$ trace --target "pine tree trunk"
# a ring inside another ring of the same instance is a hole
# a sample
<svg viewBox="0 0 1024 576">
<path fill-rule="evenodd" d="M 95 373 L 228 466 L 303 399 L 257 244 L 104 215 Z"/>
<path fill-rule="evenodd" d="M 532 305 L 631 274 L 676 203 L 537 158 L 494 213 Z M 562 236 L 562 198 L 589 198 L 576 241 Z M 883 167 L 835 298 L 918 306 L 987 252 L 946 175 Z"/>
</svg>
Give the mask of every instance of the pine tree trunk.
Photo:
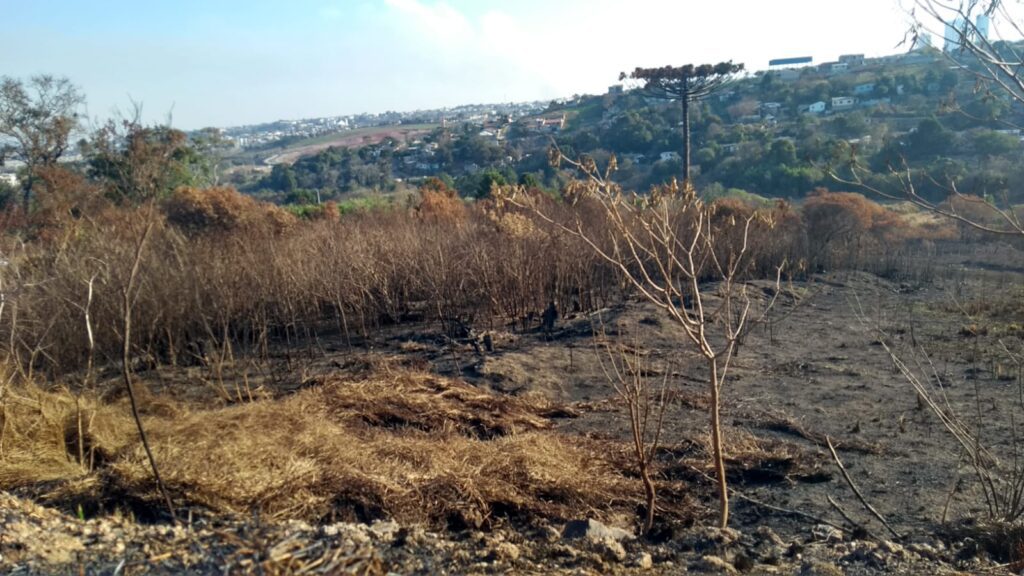
<svg viewBox="0 0 1024 576">
<path fill-rule="evenodd" d="M 689 98 L 684 95 L 682 99 L 683 119 L 683 173 L 684 183 L 688 183 L 690 179 L 690 129 Z"/>
</svg>

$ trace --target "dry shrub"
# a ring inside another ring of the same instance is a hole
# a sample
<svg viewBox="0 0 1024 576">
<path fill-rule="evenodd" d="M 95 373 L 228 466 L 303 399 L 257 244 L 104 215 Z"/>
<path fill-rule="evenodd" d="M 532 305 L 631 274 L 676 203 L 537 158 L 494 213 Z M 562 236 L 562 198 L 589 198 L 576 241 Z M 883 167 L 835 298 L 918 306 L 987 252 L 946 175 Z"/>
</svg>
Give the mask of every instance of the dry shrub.
<svg viewBox="0 0 1024 576">
<path fill-rule="evenodd" d="M 829 267 L 842 266 L 863 267 L 865 259 L 873 258 L 886 246 L 905 238 L 907 229 L 899 215 L 857 193 L 841 192 L 831 192 L 819 188 L 809 195 L 803 206 L 802 212 L 814 264 Z"/>
<path fill-rule="evenodd" d="M 430 178 L 419 188 L 420 200 L 416 208 L 417 215 L 425 221 L 440 223 L 457 224 L 464 222 L 467 217 L 467 209 L 455 190 L 450 189 L 444 182 L 437 178 Z"/>
<path fill-rule="evenodd" d="M 59 165 L 37 169 L 36 175 L 39 179 L 35 208 L 30 216 L 34 238 L 48 244 L 65 244 L 78 230 L 79 221 L 83 216 L 96 214 L 105 210 L 108 205 L 100 187 L 90 182 L 81 174 Z"/>
<path fill-rule="evenodd" d="M 712 203 L 712 223 L 716 236 L 716 247 L 720 258 L 727 259 L 729 254 L 737 253 L 743 246 L 745 231 L 750 264 L 750 273 L 754 278 L 774 277 L 777 266 L 786 263 L 786 273 L 791 274 L 798 270 L 798 264 L 805 256 L 803 222 L 800 214 L 788 202 L 780 200 L 770 207 L 761 207 L 737 198 L 721 198 Z"/>
<path fill-rule="evenodd" d="M 938 209 L 946 213 L 956 215 L 967 222 L 959 220 L 951 223 L 956 229 L 960 238 L 966 241 L 989 241 L 992 237 L 991 232 L 979 229 L 977 225 L 992 230 L 1011 230 L 1010 236 L 1017 236 L 1016 232 L 1020 230 L 1020 222 L 1024 221 L 1024 206 L 1007 206 L 982 197 L 966 194 L 950 195 L 945 201 L 938 205 Z M 1008 218 L 1015 221 L 1015 223 L 1008 222 Z M 966 223 L 973 222 L 976 226 Z"/>
<path fill-rule="evenodd" d="M 168 222 L 191 232 L 228 232 L 245 227 L 269 228 L 276 229 L 290 226 L 284 222 L 289 215 L 282 210 L 269 204 L 256 201 L 251 197 L 240 193 L 232 187 L 215 187 L 202 189 L 191 187 L 181 187 L 174 192 L 167 202 L 165 208 Z M 282 212 L 275 216 L 273 212 Z"/>
<path fill-rule="evenodd" d="M 608 458 L 621 448 L 547 431 L 544 402 L 501 397 L 455 382 L 423 374 L 399 371 L 389 376 L 376 374 L 359 381 L 327 380 L 288 397 L 211 410 L 180 411 L 174 418 L 151 413 L 144 419 L 164 479 L 177 499 L 221 513 L 247 514 L 257 510 L 268 517 L 318 519 L 336 516 L 354 519 L 390 517 L 403 521 L 483 526 L 496 516 L 565 518 L 627 510 L 639 492 L 637 480 L 626 477 Z M 108 496 L 157 504 L 159 498 L 125 405 L 105 405 L 82 399 L 92 425 L 89 440 L 106 454 L 86 483 L 87 468 L 77 465 L 63 431 L 76 429 L 75 399 L 66 392 L 33 392 L 30 402 L 6 401 L 0 489 L 21 488 L 50 491 L 66 502 Z"/>
<path fill-rule="evenodd" d="M 376 210 L 334 217 L 326 206 L 323 217 L 301 223 L 282 209 L 254 201 L 229 188 L 181 189 L 165 203 L 166 221 L 160 215 L 141 262 L 138 299 L 134 307 L 132 355 L 148 364 L 217 363 L 247 351 L 267 356 L 271 341 L 309 341 L 325 330 L 337 331 L 352 345 L 386 324 L 412 319 L 437 321 L 446 329 L 503 323 L 524 327 L 553 301 L 563 314 L 591 311 L 618 302 L 630 293 L 621 273 L 570 230 L 581 230 L 608 254 L 616 246 L 608 216 L 590 197 L 559 202 L 539 192 L 530 192 L 550 219 L 492 200 L 466 206 L 439 183 L 425 187 L 419 210 Z M 32 243 L 6 254 L 11 264 L 0 269 L 0 283 L 12 299 L 0 315 L 0 354 L 25 370 L 63 375 L 119 358 L 120 291 L 147 215 L 145 209 L 106 207 L 61 229 L 58 243 Z M 809 200 L 803 216 L 786 203 L 756 210 L 732 199 L 716 203 L 715 224 L 722 258 L 735 251 L 751 214 L 745 277 L 774 277 L 776 265 L 788 261 L 787 273 L 802 270 L 798 263 L 816 258 L 819 263 L 864 266 L 878 260 L 871 255 L 885 239 L 899 237 L 899 218 L 858 196 L 823 193 Z M 95 340 L 91 347 L 87 338 L 86 305 Z"/>
</svg>

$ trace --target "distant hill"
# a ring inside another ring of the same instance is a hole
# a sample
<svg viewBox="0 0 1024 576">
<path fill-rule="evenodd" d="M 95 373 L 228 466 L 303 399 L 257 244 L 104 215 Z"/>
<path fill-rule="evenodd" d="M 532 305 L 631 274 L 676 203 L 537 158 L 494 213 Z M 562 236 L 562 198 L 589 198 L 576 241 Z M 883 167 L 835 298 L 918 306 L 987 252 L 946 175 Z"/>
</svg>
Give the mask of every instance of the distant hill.
<svg viewBox="0 0 1024 576">
<path fill-rule="evenodd" d="M 800 198 L 816 188 L 841 188 L 828 169 L 856 158 L 868 183 L 880 189 L 897 191 L 901 184 L 890 168 L 906 168 L 917 190 L 930 197 L 943 197 L 951 181 L 962 191 L 1014 197 L 1024 203 L 1024 166 L 1019 126 L 1024 125 L 1024 108 L 1001 93 L 979 90 L 972 75 L 959 70 L 938 51 L 926 50 L 880 58 L 759 72 L 737 80 L 691 109 L 691 153 L 695 185 L 714 196 L 729 190 L 765 197 Z M 567 156 L 591 155 L 602 166 L 615 154 L 619 168 L 613 177 L 626 189 L 642 191 L 681 174 L 681 115 L 678 103 L 647 99 L 638 91 L 612 87 L 606 94 L 575 96 L 517 116 L 484 109 L 445 124 L 417 124 L 354 130 L 290 143 L 281 149 L 267 149 L 267 162 L 287 168 L 277 178 L 237 183 L 248 190 L 271 196 L 289 194 L 288 187 L 316 190 L 322 198 L 342 193 L 355 181 L 370 189 L 389 188 L 394 181 L 442 176 L 466 196 L 487 195 L 491 182 L 525 182 L 557 191 L 572 174 L 549 166 L 546 151 L 554 143 Z M 349 148 L 354 154 L 331 153 L 330 148 Z"/>
<path fill-rule="evenodd" d="M 378 144 L 387 138 L 391 138 L 400 141 L 421 136 L 439 126 L 436 124 L 417 124 L 411 125 L 383 126 L 353 129 L 288 143 L 279 150 L 275 150 L 263 160 L 267 165 L 282 164 L 291 164 L 303 157 L 311 156 L 321 151 L 332 147 L 347 148 Z"/>
</svg>

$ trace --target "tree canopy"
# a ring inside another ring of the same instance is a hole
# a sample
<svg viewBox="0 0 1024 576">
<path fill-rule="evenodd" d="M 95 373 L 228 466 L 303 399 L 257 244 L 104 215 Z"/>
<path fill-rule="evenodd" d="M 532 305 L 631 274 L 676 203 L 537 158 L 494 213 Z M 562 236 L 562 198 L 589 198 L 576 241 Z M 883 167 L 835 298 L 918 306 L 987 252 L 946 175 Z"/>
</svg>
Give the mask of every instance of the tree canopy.
<svg viewBox="0 0 1024 576">
<path fill-rule="evenodd" d="M 642 90 L 652 97 L 693 101 L 704 97 L 712 93 L 744 69 L 744 65 L 727 61 L 716 64 L 706 64 L 698 65 L 688 64 L 676 67 L 668 66 L 653 68 L 637 68 L 628 75 L 624 72 L 620 74 L 620 80 L 630 79 L 643 82 Z"/>
<path fill-rule="evenodd" d="M 28 210 L 38 169 L 55 165 L 68 148 L 70 135 L 78 124 L 78 109 L 84 102 L 84 98 L 76 87 L 66 78 L 40 74 L 25 81 L 8 77 L 0 77 L 0 166 L 8 157 L 25 163 L 27 175 L 22 181 L 23 209 Z"/>
<path fill-rule="evenodd" d="M 744 69 L 744 65 L 728 61 L 715 64 L 706 64 L 698 65 L 688 64 L 676 67 L 668 66 L 657 68 L 637 68 L 628 75 L 624 72 L 620 74 L 620 80 L 630 79 L 642 83 L 641 91 L 649 96 L 662 99 L 680 100 L 682 104 L 683 120 L 683 157 L 682 170 L 684 180 L 688 181 L 690 177 L 690 123 L 689 104 L 716 91 Z"/>
</svg>

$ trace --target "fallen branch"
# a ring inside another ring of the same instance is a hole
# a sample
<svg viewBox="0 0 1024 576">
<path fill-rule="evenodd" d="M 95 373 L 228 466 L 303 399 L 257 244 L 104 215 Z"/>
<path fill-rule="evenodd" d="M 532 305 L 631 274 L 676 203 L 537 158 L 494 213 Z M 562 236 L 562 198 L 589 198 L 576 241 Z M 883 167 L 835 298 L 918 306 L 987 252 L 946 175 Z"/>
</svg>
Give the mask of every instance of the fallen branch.
<svg viewBox="0 0 1024 576">
<path fill-rule="evenodd" d="M 733 496 L 757 506 L 780 513 L 793 516 L 801 517 L 816 523 L 826 525 L 845 533 L 849 532 L 847 529 L 826 519 L 804 512 L 798 510 L 785 508 L 764 502 L 743 493 L 731 487 L 728 489 Z M 711 477 L 702 471 L 691 465 L 687 465 L 690 469 L 710 482 L 715 482 L 715 479 Z"/>
<path fill-rule="evenodd" d="M 865 508 L 880 521 L 893 536 L 898 539 L 902 539 L 902 536 L 896 531 L 892 527 L 887 521 L 865 498 L 853 481 L 838 455 L 830 439 L 826 437 L 826 443 L 834 460 L 838 467 L 844 479 Z"/>
<path fill-rule="evenodd" d="M 869 537 L 877 541 L 882 541 L 863 525 L 857 522 L 833 499 L 831 495 L 826 495 L 827 500 L 838 513 L 856 530 L 860 530 Z"/>
</svg>

